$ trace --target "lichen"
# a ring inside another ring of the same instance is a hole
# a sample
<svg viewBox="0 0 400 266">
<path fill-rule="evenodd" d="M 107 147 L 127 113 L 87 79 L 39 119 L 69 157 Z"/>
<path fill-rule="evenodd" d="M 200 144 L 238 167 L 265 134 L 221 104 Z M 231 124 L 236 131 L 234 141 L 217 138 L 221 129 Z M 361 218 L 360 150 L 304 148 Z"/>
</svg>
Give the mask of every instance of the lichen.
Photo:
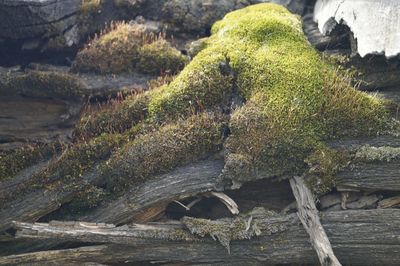
<svg viewBox="0 0 400 266">
<path fill-rule="evenodd" d="M 250 239 L 257 236 L 263 235 L 269 235 L 284 231 L 287 229 L 287 221 L 281 218 L 278 214 L 271 211 L 267 211 L 263 208 L 255 208 L 254 210 L 247 214 L 232 218 L 225 218 L 213 221 L 211 220 L 188 217 L 184 217 L 182 220 L 183 224 L 188 228 L 191 233 L 203 237 L 209 235 L 215 240 L 219 241 L 221 245 L 226 248 L 230 254 L 230 242 L 233 240 L 239 240 Z M 274 222 L 273 218 L 278 218 Z M 268 220 L 272 218 L 272 221 Z"/>
<path fill-rule="evenodd" d="M 375 161 L 388 162 L 400 159 L 400 147 L 390 147 L 386 146 L 380 147 L 374 147 L 369 145 L 365 145 L 358 149 L 355 155 L 355 159 L 358 160 L 368 162 Z"/>
</svg>

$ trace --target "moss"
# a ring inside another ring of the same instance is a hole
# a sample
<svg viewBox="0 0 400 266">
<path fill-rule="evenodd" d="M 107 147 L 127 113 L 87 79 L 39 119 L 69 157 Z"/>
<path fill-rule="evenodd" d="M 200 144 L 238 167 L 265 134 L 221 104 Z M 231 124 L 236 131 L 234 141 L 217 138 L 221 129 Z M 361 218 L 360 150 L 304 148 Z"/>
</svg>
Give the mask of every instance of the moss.
<svg viewBox="0 0 400 266">
<path fill-rule="evenodd" d="M 236 94 L 245 99 L 245 105 L 232 111 L 229 128 L 231 133 L 225 144 L 226 150 L 226 165 L 223 176 L 238 184 L 250 178 L 301 174 L 308 168 L 305 160 L 323 145 L 325 140 L 348 136 L 373 135 L 385 130 L 388 124 L 389 117 L 383 102 L 353 88 L 346 77 L 341 74 L 331 63 L 327 62 L 311 47 L 303 33 L 300 19 L 279 5 L 271 4 L 259 4 L 229 13 L 225 18 L 215 24 L 204 48 L 169 85 L 161 87 L 148 95 L 139 109 L 146 109 L 144 116 L 148 123 L 162 123 L 188 117 L 194 114 L 206 111 L 224 110 L 231 107 L 231 99 Z M 135 123 L 121 123 L 128 126 L 136 124 L 136 119 L 131 119 L 133 112 L 129 111 L 126 119 L 122 117 L 121 121 L 131 120 Z M 127 110 L 123 105 L 117 113 Z"/>
<path fill-rule="evenodd" d="M 146 92 L 131 96 L 122 102 L 113 104 L 104 109 L 99 112 L 91 112 L 81 117 L 74 130 L 74 136 L 77 138 L 88 138 L 100 135 L 102 133 L 122 133 L 147 117 L 148 111 L 147 104 L 148 106 L 149 99 L 152 92 Z"/>
<path fill-rule="evenodd" d="M 230 58 L 231 64 L 237 75 L 237 86 L 247 101 L 244 106 L 234 111 L 230 124 L 232 134 L 227 141 L 228 158 L 240 154 L 254 163 L 254 168 L 258 170 L 266 169 L 279 175 L 301 173 L 306 167 L 304 161 L 310 153 L 325 140 L 342 136 L 367 135 L 375 134 L 386 126 L 388 115 L 382 103 L 377 99 L 356 90 L 335 69 L 332 65 L 322 60 L 321 56 L 310 46 L 302 31 L 300 19 L 288 12 L 285 8 L 272 4 L 259 4 L 230 13 L 213 27 L 210 45 L 204 52 L 216 45 L 223 45 L 226 49 L 225 55 Z"/>
<path fill-rule="evenodd" d="M 287 229 L 286 220 L 278 221 L 280 216 L 272 211 L 267 211 L 263 208 L 256 208 L 248 214 L 238 216 L 235 218 L 227 218 L 214 221 L 205 219 L 201 219 L 189 217 L 184 217 L 182 220 L 183 224 L 188 228 L 191 233 L 204 237 L 208 235 L 217 240 L 230 252 L 230 242 L 233 240 L 242 240 L 247 239 L 264 234 L 268 235 L 284 231 Z M 275 223 L 266 221 L 269 218 L 279 218 Z"/>
<path fill-rule="evenodd" d="M 113 150 L 114 149 L 122 144 L 126 139 L 124 136 L 116 134 L 104 134 L 87 142 L 77 143 L 70 146 L 66 146 L 59 156 L 54 157 L 47 168 L 36 174 L 30 179 L 22 184 L 19 188 L 18 194 L 24 192 L 39 188 L 46 188 L 50 190 L 57 189 L 61 189 L 67 191 L 71 189 L 76 190 L 84 190 L 85 188 L 80 183 L 80 187 L 76 187 L 86 173 L 96 164 L 103 160 L 108 158 Z"/>
<path fill-rule="evenodd" d="M 73 186 L 75 181 L 80 180 L 87 171 L 100 161 L 108 158 L 113 150 L 120 146 L 126 140 L 125 137 L 119 134 L 103 134 L 87 142 L 78 143 L 66 149 L 60 157 L 48 167 L 44 173 L 40 173 L 37 177 L 45 184 L 50 184 L 54 185 L 54 181 L 58 181 L 63 184 L 65 189 L 68 189 L 68 186 Z"/>
<path fill-rule="evenodd" d="M 141 182 L 154 175 L 167 172 L 178 166 L 204 158 L 216 152 L 221 149 L 223 138 L 222 126 L 223 128 L 224 118 L 217 115 L 202 114 L 188 119 L 165 125 L 158 130 L 139 136 L 112 155 L 101 171 L 103 176 L 107 181 L 110 191 L 116 191 L 125 189 L 125 187 Z"/>
<path fill-rule="evenodd" d="M 72 67 L 73 71 L 84 72 L 112 73 L 116 74 L 136 70 L 148 74 L 175 73 L 182 69 L 188 59 L 179 52 L 173 46 L 161 36 L 157 37 L 150 33 L 147 33 L 143 25 L 132 23 L 114 22 L 98 36 L 91 40 L 85 48 L 78 52 Z"/>
<path fill-rule="evenodd" d="M 72 67 L 73 71 L 85 72 L 92 71 L 102 73 L 119 73 L 129 71 L 134 68 L 133 62 L 138 59 L 138 50 L 143 41 L 143 28 L 136 25 L 131 25 L 127 23 L 114 23 L 101 35 L 96 37 L 82 50 L 78 52 Z"/>
<path fill-rule="evenodd" d="M 336 150 L 323 146 L 318 148 L 312 153 L 308 157 L 305 161 L 308 165 L 307 176 L 307 182 L 310 187 L 316 196 L 321 195 L 331 191 L 336 184 L 336 174 L 341 168 L 345 166 L 349 163 L 351 159 L 349 154 L 345 152 Z"/>
<path fill-rule="evenodd" d="M 69 100 L 73 99 L 77 100 L 82 99 L 85 94 L 84 90 L 78 80 L 71 75 L 67 73 L 48 71 L 29 71 L 24 74 L 8 75 L 6 82 L 7 89 L 9 94 L 20 94 L 33 97 L 52 98 L 65 99 Z"/>
<path fill-rule="evenodd" d="M 154 94 L 149 104 L 149 116 L 153 119 L 162 121 L 177 117 L 186 117 L 191 114 L 219 107 L 227 98 L 231 94 L 234 77 L 228 73 L 226 73 L 222 70 L 224 66 L 229 67 L 228 60 L 224 55 L 222 47 L 218 47 L 213 50 L 205 50 L 195 57 L 176 78 L 175 80 L 161 90 Z"/>
<path fill-rule="evenodd" d="M 151 43 L 143 45 L 139 50 L 139 61 L 137 67 L 137 69 L 141 72 L 149 74 L 158 74 L 167 73 L 174 74 L 181 70 L 185 65 L 188 61 L 188 58 L 184 56 L 181 52 L 171 46 L 165 39 L 160 38 L 155 41 Z"/>
<path fill-rule="evenodd" d="M 57 148 L 58 144 L 34 144 L 30 145 L 24 146 L 8 152 L 0 152 L 0 181 L 12 178 L 19 172 L 32 165 L 48 158 L 54 153 Z"/>
<path fill-rule="evenodd" d="M 40 176 L 48 188 L 65 184 L 65 189 L 75 188 L 83 175 L 97 164 L 107 160 L 99 169 L 100 177 L 108 186 L 106 191 L 117 196 L 124 189 L 181 165 L 201 159 L 219 151 L 222 145 L 226 118 L 220 114 L 222 110 L 229 114 L 230 119 L 229 126 L 231 134 L 226 142 L 226 160 L 225 177 L 240 184 L 244 175 L 250 178 L 253 174 L 264 172 L 270 175 L 291 175 L 305 172 L 309 164 L 327 177 L 332 176 L 338 164 L 333 159 L 335 154 L 324 148 L 324 140 L 346 136 L 373 135 L 385 129 L 388 115 L 382 102 L 355 89 L 309 45 L 302 31 L 300 19 L 278 5 L 272 4 L 258 4 L 229 14 L 221 21 L 215 24 L 205 47 L 170 84 L 133 97 L 109 110 L 83 118 L 76 131 L 85 140 L 104 132 L 109 133 L 85 142 L 78 142 L 68 150 Z M 83 69 L 104 72 L 116 72 L 128 70 L 136 66 L 133 62 L 137 59 L 143 41 L 141 33 L 127 24 L 117 24 L 115 29 L 93 40 L 92 44 L 79 53 L 76 62 Z M 234 97 L 242 97 L 246 103 L 235 110 L 231 102 Z"/>
<path fill-rule="evenodd" d="M 363 146 L 356 152 L 355 157 L 356 160 L 364 161 L 368 162 L 372 161 L 376 161 L 389 162 L 395 160 L 399 160 L 400 158 L 400 148 L 398 147 L 385 147 L 387 146 L 379 147 L 375 147 L 368 145 L 364 145 L 366 146 Z"/>
<path fill-rule="evenodd" d="M 194 41 L 191 43 L 190 44 L 188 48 L 188 53 L 190 56 L 191 57 L 195 57 L 196 55 L 207 47 L 207 43 L 208 39 L 206 36 L 206 38 L 202 38 Z"/>
</svg>

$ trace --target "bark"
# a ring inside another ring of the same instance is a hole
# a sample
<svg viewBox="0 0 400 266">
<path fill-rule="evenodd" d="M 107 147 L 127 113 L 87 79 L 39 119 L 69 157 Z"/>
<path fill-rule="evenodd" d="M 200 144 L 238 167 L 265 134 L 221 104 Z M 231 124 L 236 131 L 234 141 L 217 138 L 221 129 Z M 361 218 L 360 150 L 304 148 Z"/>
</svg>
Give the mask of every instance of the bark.
<svg viewBox="0 0 400 266">
<path fill-rule="evenodd" d="M 81 241 L 106 244 L 99 246 L 85 247 L 73 249 L 40 252 L 0 258 L 0 264 L 42 263 L 42 264 L 70 262 L 94 262 L 103 263 L 129 261 L 154 261 L 201 263 L 228 263 L 232 262 L 246 264 L 316 264 L 318 259 L 309 242 L 309 237 L 302 226 L 296 215 L 290 215 L 279 220 L 287 222 L 287 229 L 279 233 L 262 232 L 260 236 L 247 240 L 231 241 L 231 254 L 223 247 L 209 237 L 201 239 L 192 236 L 184 240 L 171 240 L 169 236 L 176 236 L 176 231 L 185 232 L 185 226 L 174 223 L 138 225 L 131 227 L 117 227 L 102 225 L 98 226 L 81 224 L 31 224 L 17 223 L 16 228 L 20 237 Z M 352 211 L 341 211 L 320 213 L 321 222 L 331 242 L 336 255 L 345 265 L 397 265 L 400 258 L 400 238 L 398 234 L 400 227 L 400 210 L 389 209 Z M 265 217 L 265 222 L 272 218 Z"/>
</svg>

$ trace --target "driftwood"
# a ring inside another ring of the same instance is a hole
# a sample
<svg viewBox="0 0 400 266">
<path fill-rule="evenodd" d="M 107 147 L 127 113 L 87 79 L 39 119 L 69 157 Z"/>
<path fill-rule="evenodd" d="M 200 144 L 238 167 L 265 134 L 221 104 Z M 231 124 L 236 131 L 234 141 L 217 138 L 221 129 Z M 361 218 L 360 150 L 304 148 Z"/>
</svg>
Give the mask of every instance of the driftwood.
<svg viewBox="0 0 400 266">
<path fill-rule="evenodd" d="M 89 262 L 106 263 L 112 261 L 159 261 L 201 263 L 227 263 L 234 262 L 238 263 L 271 264 L 316 264 L 318 259 L 309 242 L 309 237 L 295 214 L 281 218 L 275 218 L 275 221 L 286 221 L 287 229 L 281 232 L 270 234 L 262 232 L 260 236 L 247 240 L 231 241 L 231 255 L 226 249 L 210 238 L 200 239 L 187 234 L 185 227 L 181 224 L 173 223 L 126 226 L 116 228 L 109 225 L 96 225 L 73 223 L 34 224 L 16 223 L 17 236 L 23 238 L 70 240 L 85 242 L 104 243 L 105 245 L 63 250 L 49 251 L 5 257 L 0 258 L 0 264 L 53 263 L 74 262 L 78 263 Z M 321 222 L 331 242 L 336 255 L 345 265 L 397 265 L 399 260 L 400 237 L 397 233 L 400 229 L 400 210 L 386 209 L 379 210 L 327 212 L 320 214 Z M 176 237 L 176 232 L 180 232 L 181 240 L 170 240 L 171 235 Z M 273 222 L 274 218 L 265 217 L 265 221 Z"/>
<path fill-rule="evenodd" d="M 312 193 L 305 183 L 303 177 L 293 177 L 290 181 L 291 186 L 298 205 L 298 210 L 297 214 L 305 229 L 310 236 L 311 242 L 318 256 L 321 265 L 326 266 L 332 265 L 333 266 L 337 266 L 341 265 L 335 255 L 333 251 L 329 240 L 321 224 L 320 219 L 318 215 L 318 211 L 315 204 L 315 199 Z"/>
</svg>

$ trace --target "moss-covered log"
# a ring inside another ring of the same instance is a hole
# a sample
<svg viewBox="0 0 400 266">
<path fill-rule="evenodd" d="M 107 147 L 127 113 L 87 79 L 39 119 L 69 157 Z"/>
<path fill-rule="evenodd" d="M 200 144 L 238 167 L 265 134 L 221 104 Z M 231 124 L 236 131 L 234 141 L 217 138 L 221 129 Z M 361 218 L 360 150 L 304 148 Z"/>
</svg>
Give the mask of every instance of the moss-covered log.
<svg viewBox="0 0 400 266">
<path fill-rule="evenodd" d="M 235 187 L 258 178 L 283 177 L 304 173 L 308 167 L 306 161 L 311 155 L 325 153 L 327 140 L 349 136 L 373 136 L 390 128 L 391 119 L 384 102 L 367 94 L 358 91 L 312 48 L 303 33 L 300 19 L 281 6 L 273 4 L 259 4 L 233 12 L 215 24 L 203 50 L 189 63 L 171 83 L 135 96 L 122 103 L 117 111 L 106 111 L 94 116 L 94 122 L 89 118 L 79 125 L 79 135 L 90 136 L 83 140 L 79 139 L 58 159 L 49 165 L 48 170 L 36 176 L 36 185 L 24 190 L 26 194 L 14 202 L 8 200 L 7 207 L 1 209 L 2 229 L 7 228 L 11 220 L 33 221 L 70 201 L 79 194 L 85 199 L 89 193 L 84 189 L 87 185 L 104 193 L 94 199 L 93 205 L 116 198 L 161 174 L 219 153 L 224 148 L 225 164 L 221 179 Z M 35 200 L 28 207 L 29 195 L 34 195 Z M 45 201 L 44 192 L 54 196 Z M 15 206 L 20 208 L 16 213 Z"/>
</svg>

